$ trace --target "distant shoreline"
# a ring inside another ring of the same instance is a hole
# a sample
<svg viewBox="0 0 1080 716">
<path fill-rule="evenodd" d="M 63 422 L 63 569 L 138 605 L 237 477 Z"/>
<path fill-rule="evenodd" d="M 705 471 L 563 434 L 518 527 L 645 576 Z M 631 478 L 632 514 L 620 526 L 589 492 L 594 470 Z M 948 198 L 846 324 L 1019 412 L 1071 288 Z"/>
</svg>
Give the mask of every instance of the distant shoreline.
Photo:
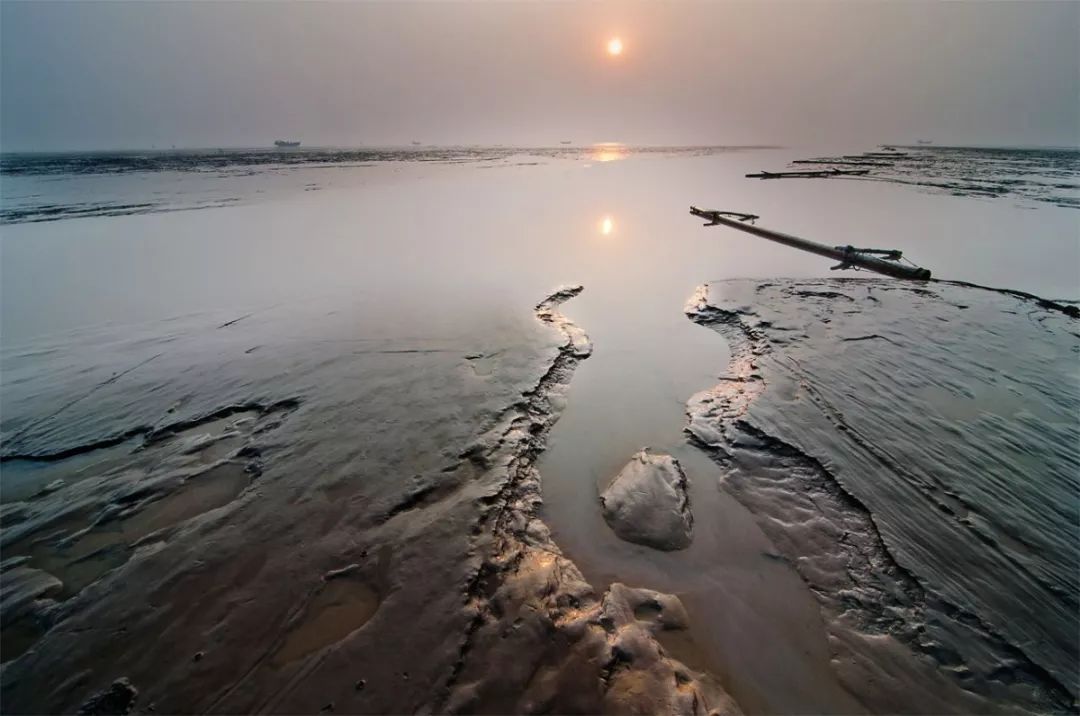
<svg viewBox="0 0 1080 716">
<path fill-rule="evenodd" d="M 792 144 L 669 144 L 599 142 L 577 142 L 570 144 L 530 144 L 526 145 L 508 144 L 371 144 L 349 145 L 314 145 L 284 148 L 263 145 L 253 146 L 212 146 L 165 148 L 143 147 L 96 149 L 38 149 L 0 150 L 0 156 L 53 155 L 110 155 L 156 153 L 161 154 L 179 153 L 234 152 L 297 153 L 339 151 L 388 151 L 473 150 L 567 150 L 591 148 L 602 146 L 617 146 L 632 150 L 697 149 L 736 149 L 759 150 L 797 149 L 809 145 Z M 1080 145 L 1027 145 L 878 143 L 882 146 L 929 151 L 946 150 L 1080 151 Z"/>
<path fill-rule="evenodd" d="M 476 144 L 430 144 L 414 145 L 410 144 L 362 145 L 316 145 L 287 148 L 268 146 L 218 146 L 177 148 L 56 149 L 44 150 L 0 150 L 0 156 L 90 154 L 100 155 L 146 153 L 167 154 L 171 153 L 240 152 L 289 153 L 294 154 L 309 152 L 346 151 L 413 151 L 418 152 L 436 150 L 518 150 L 522 151 L 537 150 L 556 150 L 567 151 L 605 146 L 615 146 L 633 150 L 741 149 L 756 150 L 789 149 L 787 145 L 735 144 L 630 144 L 606 142 L 542 145 Z"/>
</svg>

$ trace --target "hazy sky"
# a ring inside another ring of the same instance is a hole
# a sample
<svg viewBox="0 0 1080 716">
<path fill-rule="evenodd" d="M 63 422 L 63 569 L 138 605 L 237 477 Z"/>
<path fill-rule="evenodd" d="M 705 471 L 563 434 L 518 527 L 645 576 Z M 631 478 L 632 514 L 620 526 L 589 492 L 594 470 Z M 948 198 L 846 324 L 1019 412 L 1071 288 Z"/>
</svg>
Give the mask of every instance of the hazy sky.
<svg viewBox="0 0 1080 716">
<path fill-rule="evenodd" d="M 940 143 L 1047 145 L 1080 145 L 1080 2 L 987 2 L 708 3 L 262 2 L 4 2 L 0 3 L 0 146 L 3 150 L 193 146 L 265 146 L 277 138 L 301 138 L 306 145 L 429 143 L 554 144 L 561 140 L 672 144 L 904 142 L 926 137 Z M 604 47 L 612 36 L 621 36 L 626 50 L 616 59 Z"/>
</svg>

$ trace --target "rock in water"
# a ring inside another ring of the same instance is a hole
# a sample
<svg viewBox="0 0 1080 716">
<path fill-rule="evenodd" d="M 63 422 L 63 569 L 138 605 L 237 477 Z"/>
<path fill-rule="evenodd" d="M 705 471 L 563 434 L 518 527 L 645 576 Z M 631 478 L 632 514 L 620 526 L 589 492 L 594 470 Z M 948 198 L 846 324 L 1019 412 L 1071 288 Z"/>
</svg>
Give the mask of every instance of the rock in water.
<svg viewBox="0 0 1080 716">
<path fill-rule="evenodd" d="M 624 540 L 667 551 L 683 549 L 690 545 L 692 537 L 692 518 L 687 491 L 687 480 L 677 460 L 667 454 L 650 454 L 647 448 L 637 453 L 619 473 L 600 497 L 604 518 L 617 535 Z"/>
</svg>

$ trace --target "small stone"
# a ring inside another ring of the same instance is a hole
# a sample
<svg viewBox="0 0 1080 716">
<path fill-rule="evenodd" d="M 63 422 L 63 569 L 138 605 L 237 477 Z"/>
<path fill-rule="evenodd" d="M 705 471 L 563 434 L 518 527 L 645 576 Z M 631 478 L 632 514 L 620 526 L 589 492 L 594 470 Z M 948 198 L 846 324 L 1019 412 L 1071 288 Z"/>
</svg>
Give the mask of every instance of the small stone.
<svg viewBox="0 0 1080 716">
<path fill-rule="evenodd" d="M 356 691 L 362 691 L 366 686 L 366 679 L 360 679 L 355 683 L 354 687 Z"/>
<path fill-rule="evenodd" d="M 205 655 L 206 654 L 202 651 L 198 651 L 200 652 L 195 653 L 193 657 L 193 661 L 197 662 L 202 660 Z"/>
<path fill-rule="evenodd" d="M 132 711 L 138 692 L 125 676 L 113 682 L 109 688 L 90 697 L 80 708 L 78 712 L 80 715 L 93 716 L 108 714 L 128 714 Z"/>
</svg>

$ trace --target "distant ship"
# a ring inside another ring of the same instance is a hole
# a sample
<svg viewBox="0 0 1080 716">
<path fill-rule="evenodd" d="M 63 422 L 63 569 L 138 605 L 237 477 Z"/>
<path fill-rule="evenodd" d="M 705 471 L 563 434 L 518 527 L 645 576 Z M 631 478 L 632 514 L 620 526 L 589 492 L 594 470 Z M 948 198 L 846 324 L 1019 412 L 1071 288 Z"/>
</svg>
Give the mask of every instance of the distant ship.
<svg viewBox="0 0 1080 716">
<path fill-rule="evenodd" d="M 411 144 L 415 146 L 420 146 L 422 142 L 418 141 L 412 141 Z"/>
<path fill-rule="evenodd" d="M 562 140 L 560 143 L 564 145 L 568 145 L 572 143 L 570 140 Z"/>
<path fill-rule="evenodd" d="M 933 143 L 932 140 L 927 140 L 919 139 L 921 140 L 917 140 L 917 143 L 921 145 L 929 145 Z"/>
<path fill-rule="evenodd" d="M 300 146 L 301 142 L 299 141 L 293 141 L 277 140 L 274 142 L 274 146 L 280 148 L 292 148 Z"/>
</svg>

